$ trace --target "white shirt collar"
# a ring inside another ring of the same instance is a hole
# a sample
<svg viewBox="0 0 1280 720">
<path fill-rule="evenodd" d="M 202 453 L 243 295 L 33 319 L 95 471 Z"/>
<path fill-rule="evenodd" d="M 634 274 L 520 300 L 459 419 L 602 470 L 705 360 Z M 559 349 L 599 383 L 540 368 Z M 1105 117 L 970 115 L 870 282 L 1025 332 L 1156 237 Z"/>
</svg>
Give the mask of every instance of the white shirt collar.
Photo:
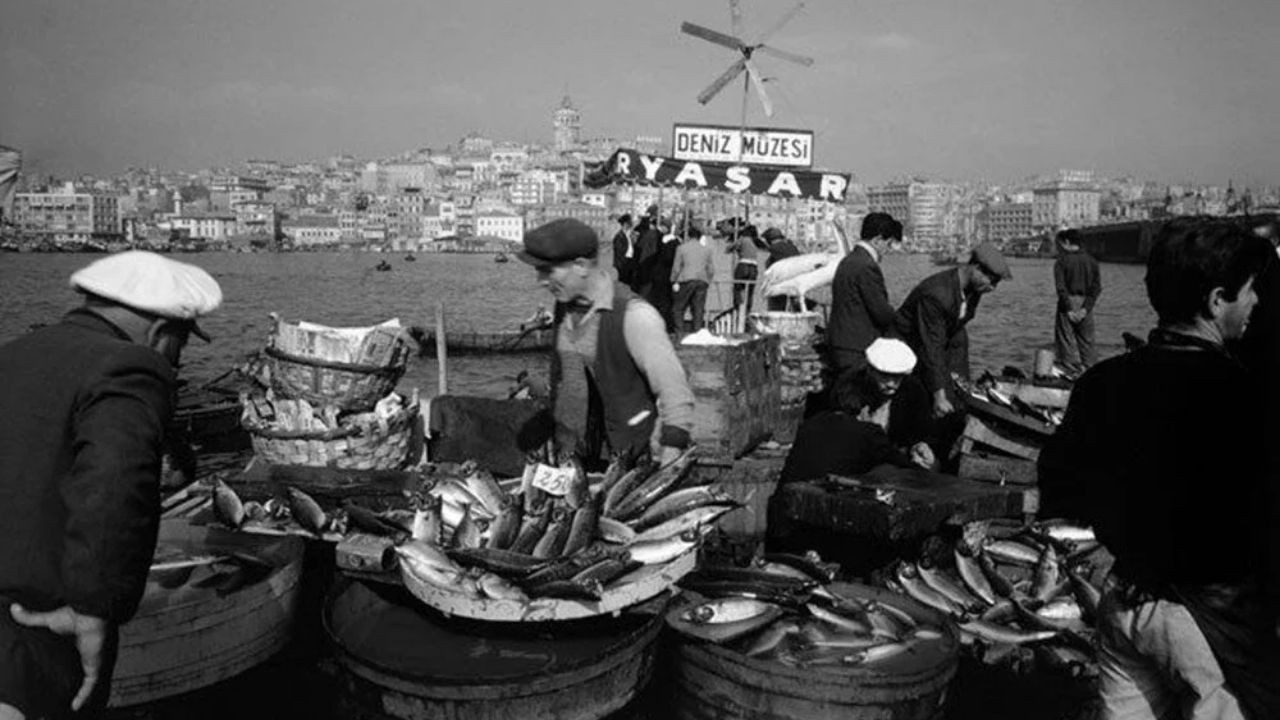
<svg viewBox="0 0 1280 720">
<path fill-rule="evenodd" d="M 879 254 L 873 246 L 863 240 L 860 239 L 854 242 L 854 248 L 862 247 L 868 254 L 870 254 L 874 261 L 878 264 L 880 260 Z"/>
</svg>

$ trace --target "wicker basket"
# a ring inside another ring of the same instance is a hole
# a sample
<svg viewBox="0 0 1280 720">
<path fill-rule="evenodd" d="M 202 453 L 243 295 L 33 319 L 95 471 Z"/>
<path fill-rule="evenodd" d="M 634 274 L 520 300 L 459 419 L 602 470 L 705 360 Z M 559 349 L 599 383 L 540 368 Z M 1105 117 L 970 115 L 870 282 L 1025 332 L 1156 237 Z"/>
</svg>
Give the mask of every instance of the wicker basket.
<svg viewBox="0 0 1280 720">
<path fill-rule="evenodd" d="M 342 410 L 366 410 L 395 389 L 407 366 L 407 356 L 401 358 L 397 364 L 380 367 L 360 365 L 292 356 L 268 345 L 264 352 L 267 359 L 270 387 L 280 396 L 305 400 L 318 405 L 333 405 Z"/>
<path fill-rule="evenodd" d="M 326 431 L 288 431 L 275 429 L 247 415 L 241 422 L 250 435 L 255 455 L 272 464 L 368 470 L 398 469 L 405 465 L 419 410 L 417 402 L 411 402 L 383 425 L 373 424 Z"/>
<path fill-rule="evenodd" d="M 763 334 L 776 334 L 780 336 L 780 341 L 784 347 L 807 346 L 812 344 L 816 336 L 816 328 L 821 316 L 815 312 L 793 312 L 771 311 L 750 314 L 753 331 Z"/>
</svg>

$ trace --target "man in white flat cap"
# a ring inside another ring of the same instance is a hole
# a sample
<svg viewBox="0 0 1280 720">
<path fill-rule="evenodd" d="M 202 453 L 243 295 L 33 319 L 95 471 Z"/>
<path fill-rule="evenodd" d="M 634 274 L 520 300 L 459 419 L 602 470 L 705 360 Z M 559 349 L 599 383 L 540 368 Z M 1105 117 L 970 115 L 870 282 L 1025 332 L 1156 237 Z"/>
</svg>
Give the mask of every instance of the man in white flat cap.
<svg viewBox="0 0 1280 720">
<path fill-rule="evenodd" d="M 799 429 L 781 475 L 782 482 L 818 479 L 830 474 L 859 475 L 881 464 L 935 469 L 937 463 L 930 442 L 934 431 L 928 396 L 922 384 L 911 375 L 916 365 L 916 355 L 902 340 L 878 337 L 866 350 L 867 364 L 860 369 L 847 369 L 837 376 L 831 387 L 832 408 L 807 418 Z"/>
<path fill-rule="evenodd" d="M 218 307 L 223 297 L 218 283 L 205 270 L 151 253 L 131 251 L 100 259 L 71 275 L 71 285 L 85 301 L 59 321 L 0 346 L 0 505 L 5 511 L 0 558 L 0 719 L 81 716 L 102 710 L 108 697 L 118 627 L 134 615 L 144 590 L 159 525 L 159 482 L 163 441 L 171 418 L 179 357 L 190 335 L 208 339 L 195 320 Z"/>
</svg>

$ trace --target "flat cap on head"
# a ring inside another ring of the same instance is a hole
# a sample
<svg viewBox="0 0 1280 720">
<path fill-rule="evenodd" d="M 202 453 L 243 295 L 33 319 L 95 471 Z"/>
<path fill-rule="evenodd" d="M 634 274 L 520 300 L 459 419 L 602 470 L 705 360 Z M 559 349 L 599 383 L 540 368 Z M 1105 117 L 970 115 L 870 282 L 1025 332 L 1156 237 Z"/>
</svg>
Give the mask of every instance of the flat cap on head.
<svg viewBox="0 0 1280 720">
<path fill-rule="evenodd" d="M 208 341 L 208 336 L 193 321 L 215 310 L 222 302 L 222 291 L 216 280 L 201 268 L 146 251 L 126 251 L 97 260 L 70 275 L 70 286 L 78 291 L 94 295 L 130 308 L 164 318 L 191 321 L 193 334 Z"/>
<path fill-rule="evenodd" d="M 1012 278 L 1012 273 L 1007 262 L 1000 251 L 992 244 L 984 241 L 972 250 L 970 262 L 981 267 L 994 277 L 1008 280 Z"/>
<path fill-rule="evenodd" d="M 528 264 L 536 266 L 548 266 L 583 258 L 595 258 L 599 251 L 599 242 L 595 231 L 583 222 L 570 218 L 561 218 L 549 222 L 531 230 L 524 235 L 524 249 L 517 253 L 517 257 Z"/>
<path fill-rule="evenodd" d="M 881 337 L 876 339 L 866 350 L 866 357 L 871 367 L 884 373 L 905 375 L 911 372 L 916 367 L 917 357 L 910 347 L 901 340 Z"/>
<path fill-rule="evenodd" d="M 768 241 L 778 240 L 784 238 L 783 232 L 779 229 L 775 227 L 770 227 L 766 229 L 761 237 Z"/>
</svg>

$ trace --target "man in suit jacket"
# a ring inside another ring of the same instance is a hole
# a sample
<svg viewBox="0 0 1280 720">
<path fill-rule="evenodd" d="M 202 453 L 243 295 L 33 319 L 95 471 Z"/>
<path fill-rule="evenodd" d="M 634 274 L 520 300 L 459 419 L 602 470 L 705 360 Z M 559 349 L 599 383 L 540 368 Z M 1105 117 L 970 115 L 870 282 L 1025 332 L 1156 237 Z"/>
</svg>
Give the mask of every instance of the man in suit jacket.
<svg viewBox="0 0 1280 720">
<path fill-rule="evenodd" d="M 38 329 L 0 347 L 0 458 L 0 505 L 5 511 L 0 558 L 0 718 L 64 717 L 82 709 L 101 710 L 108 696 L 118 626 L 134 615 L 143 593 L 157 538 L 162 444 L 171 417 L 178 359 L 190 334 L 207 338 L 194 319 L 216 308 L 222 299 L 217 282 L 200 268 L 150 253 L 131 251 L 100 259 L 71 276 L 71 285 L 86 296 L 84 304 L 53 325 Z"/>
<path fill-rule="evenodd" d="M 630 213 L 625 213 L 618 218 L 619 228 L 612 241 L 613 253 L 613 265 L 617 273 L 618 281 L 630 287 L 636 264 L 635 239 L 632 233 L 633 221 Z"/>
<path fill-rule="evenodd" d="M 827 328 L 827 340 L 830 350 L 829 363 L 834 374 L 850 369 L 859 369 L 866 364 L 865 350 L 877 338 L 895 334 L 896 314 L 889 300 L 879 261 L 881 252 L 893 243 L 902 240 L 902 226 L 887 213 L 875 212 L 867 215 L 862 222 L 860 239 L 838 265 L 832 284 L 832 305 Z"/>
<path fill-rule="evenodd" d="M 935 419 L 951 415 L 955 409 L 951 399 L 953 384 L 950 376 L 953 372 L 968 380 L 969 374 L 967 323 L 973 318 L 982 295 L 994 290 L 1000 281 L 1013 277 L 1009 267 L 999 250 L 988 242 L 975 247 L 966 264 L 928 276 L 914 288 L 898 310 L 897 330 L 919 357 L 916 373 L 930 394 Z"/>
</svg>

